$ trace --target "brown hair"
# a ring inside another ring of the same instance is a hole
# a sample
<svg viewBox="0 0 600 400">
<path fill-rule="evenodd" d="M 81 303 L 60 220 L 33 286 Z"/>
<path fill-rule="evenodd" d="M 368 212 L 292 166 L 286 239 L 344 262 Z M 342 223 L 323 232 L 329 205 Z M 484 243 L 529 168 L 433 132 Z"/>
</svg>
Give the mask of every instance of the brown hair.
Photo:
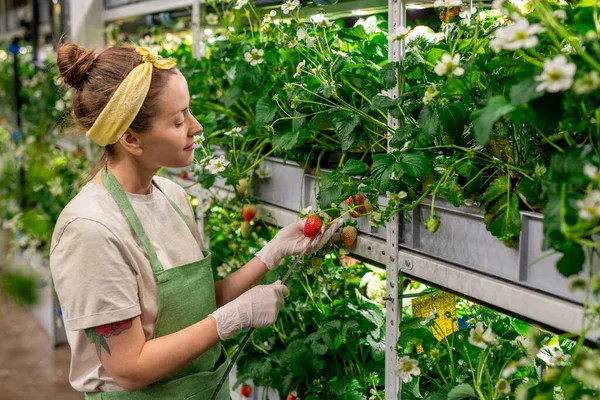
<svg viewBox="0 0 600 400">
<path fill-rule="evenodd" d="M 88 50 L 76 43 L 65 43 L 58 48 L 57 63 L 60 74 L 66 84 L 77 90 L 73 97 L 73 114 L 77 124 L 87 130 L 90 129 L 119 86 L 131 71 L 143 62 L 141 57 L 136 51 L 134 46 L 111 47 L 104 50 L 96 56 L 94 49 Z M 158 112 L 158 102 L 161 90 L 166 87 L 169 76 L 174 73 L 177 69 L 163 70 L 153 68 L 151 86 L 144 102 L 136 117 L 130 126 L 133 131 L 140 132 L 147 131 L 151 126 L 153 118 Z M 105 149 L 103 160 L 116 154 L 114 145 L 107 145 Z"/>
</svg>

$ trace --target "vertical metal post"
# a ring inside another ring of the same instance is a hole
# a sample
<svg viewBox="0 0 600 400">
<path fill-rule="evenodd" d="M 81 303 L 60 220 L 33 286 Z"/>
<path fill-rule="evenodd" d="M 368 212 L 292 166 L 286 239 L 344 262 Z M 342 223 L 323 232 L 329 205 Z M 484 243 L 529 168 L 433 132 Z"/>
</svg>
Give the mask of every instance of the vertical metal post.
<svg viewBox="0 0 600 400">
<path fill-rule="evenodd" d="M 40 54 L 40 7 L 39 0 L 32 0 L 32 34 L 33 56 L 33 63 L 35 68 L 41 67 L 41 63 L 39 58 Z"/>
<path fill-rule="evenodd" d="M 395 372 L 397 361 L 396 345 L 399 338 L 399 326 L 402 315 L 402 275 L 398 267 L 399 216 L 394 216 L 387 225 L 387 237 L 386 290 L 388 300 L 386 304 L 386 317 L 385 396 L 386 400 L 397 400 L 401 398 L 401 383 Z M 397 27 L 406 25 L 405 18 L 405 5 L 404 0 L 388 0 L 388 13 L 389 33 L 394 33 Z M 404 55 L 404 43 L 390 40 L 389 44 L 388 57 L 389 62 L 398 62 Z M 388 125 L 395 129 L 399 126 L 398 120 L 388 114 Z M 389 92 L 390 97 L 397 98 L 399 94 L 399 88 L 397 86 Z M 391 150 L 388 144 L 388 152 Z M 390 137 L 394 134 L 390 132 Z"/>
<path fill-rule="evenodd" d="M 201 20 L 200 0 L 193 0 L 192 7 L 192 42 L 193 57 L 196 59 L 200 59 L 200 43 L 201 33 L 200 28 Z"/>
</svg>

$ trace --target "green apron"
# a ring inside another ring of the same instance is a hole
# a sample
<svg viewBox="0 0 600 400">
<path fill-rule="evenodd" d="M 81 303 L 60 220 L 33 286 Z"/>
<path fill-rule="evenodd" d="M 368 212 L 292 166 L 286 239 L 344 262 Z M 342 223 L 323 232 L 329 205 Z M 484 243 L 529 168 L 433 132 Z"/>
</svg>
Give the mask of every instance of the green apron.
<svg viewBox="0 0 600 400">
<path fill-rule="evenodd" d="M 210 253 L 204 251 L 205 259 L 165 270 L 159 260 L 126 194 L 112 173 L 103 168 L 101 175 L 103 184 L 126 216 L 149 256 L 159 291 L 159 308 L 153 338 L 160 337 L 179 331 L 204 319 L 217 308 L 210 257 Z M 220 344 L 210 349 L 181 370 L 141 390 L 134 392 L 119 391 L 115 392 L 91 392 L 85 394 L 85 400 L 104 400 L 191 399 L 198 400 L 209 399 L 225 371 L 228 359 L 224 347 Z M 227 381 L 219 393 L 218 400 L 230 400 L 229 385 Z M 163 192 L 168 201 L 190 229 L 187 219 L 179 207 Z"/>
</svg>

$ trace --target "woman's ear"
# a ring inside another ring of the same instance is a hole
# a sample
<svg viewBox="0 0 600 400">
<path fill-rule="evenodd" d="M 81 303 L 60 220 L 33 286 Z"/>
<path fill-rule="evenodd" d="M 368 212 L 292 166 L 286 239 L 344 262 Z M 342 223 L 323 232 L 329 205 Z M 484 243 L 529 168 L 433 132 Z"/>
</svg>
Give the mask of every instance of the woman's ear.
<svg viewBox="0 0 600 400">
<path fill-rule="evenodd" d="M 143 153 L 143 146 L 138 134 L 130 129 L 128 129 L 121 137 L 119 140 L 120 145 L 129 153 L 135 156 L 141 156 Z"/>
</svg>

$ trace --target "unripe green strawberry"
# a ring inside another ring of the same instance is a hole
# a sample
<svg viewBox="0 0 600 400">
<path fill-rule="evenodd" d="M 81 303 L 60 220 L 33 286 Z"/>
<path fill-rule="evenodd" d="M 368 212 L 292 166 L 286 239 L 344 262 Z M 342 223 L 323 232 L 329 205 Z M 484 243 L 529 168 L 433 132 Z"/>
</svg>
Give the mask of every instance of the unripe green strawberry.
<svg viewBox="0 0 600 400">
<path fill-rule="evenodd" d="M 343 242 L 345 247 L 349 248 L 350 247 L 355 243 L 357 235 L 357 231 L 356 227 L 352 226 L 345 226 L 342 231 L 342 240 Z"/>
<path fill-rule="evenodd" d="M 233 230 L 236 230 L 240 228 L 241 226 L 241 222 L 239 221 L 235 221 L 233 222 L 232 222 L 231 226 Z"/>
<path fill-rule="evenodd" d="M 250 235 L 252 227 L 251 226 L 248 222 L 243 222 L 241 228 L 241 233 L 243 238 L 248 238 Z"/>
<path fill-rule="evenodd" d="M 304 226 L 304 236 L 308 238 L 312 238 L 320 233 L 323 224 L 320 218 L 316 214 L 312 214 L 306 219 Z"/>
<path fill-rule="evenodd" d="M 435 215 L 431 215 L 425 222 L 426 227 L 431 233 L 435 233 L 438 229 L 440 225 L 440 217 Z"/>
<path fill-rule="evenodd" d="M 244 178 L 239 181 L 238 185 L 235 186 L 235 190 L 240 199 L 243 199 L 246 193 L 248 186 L 248 178 Z"/>
</svg>

